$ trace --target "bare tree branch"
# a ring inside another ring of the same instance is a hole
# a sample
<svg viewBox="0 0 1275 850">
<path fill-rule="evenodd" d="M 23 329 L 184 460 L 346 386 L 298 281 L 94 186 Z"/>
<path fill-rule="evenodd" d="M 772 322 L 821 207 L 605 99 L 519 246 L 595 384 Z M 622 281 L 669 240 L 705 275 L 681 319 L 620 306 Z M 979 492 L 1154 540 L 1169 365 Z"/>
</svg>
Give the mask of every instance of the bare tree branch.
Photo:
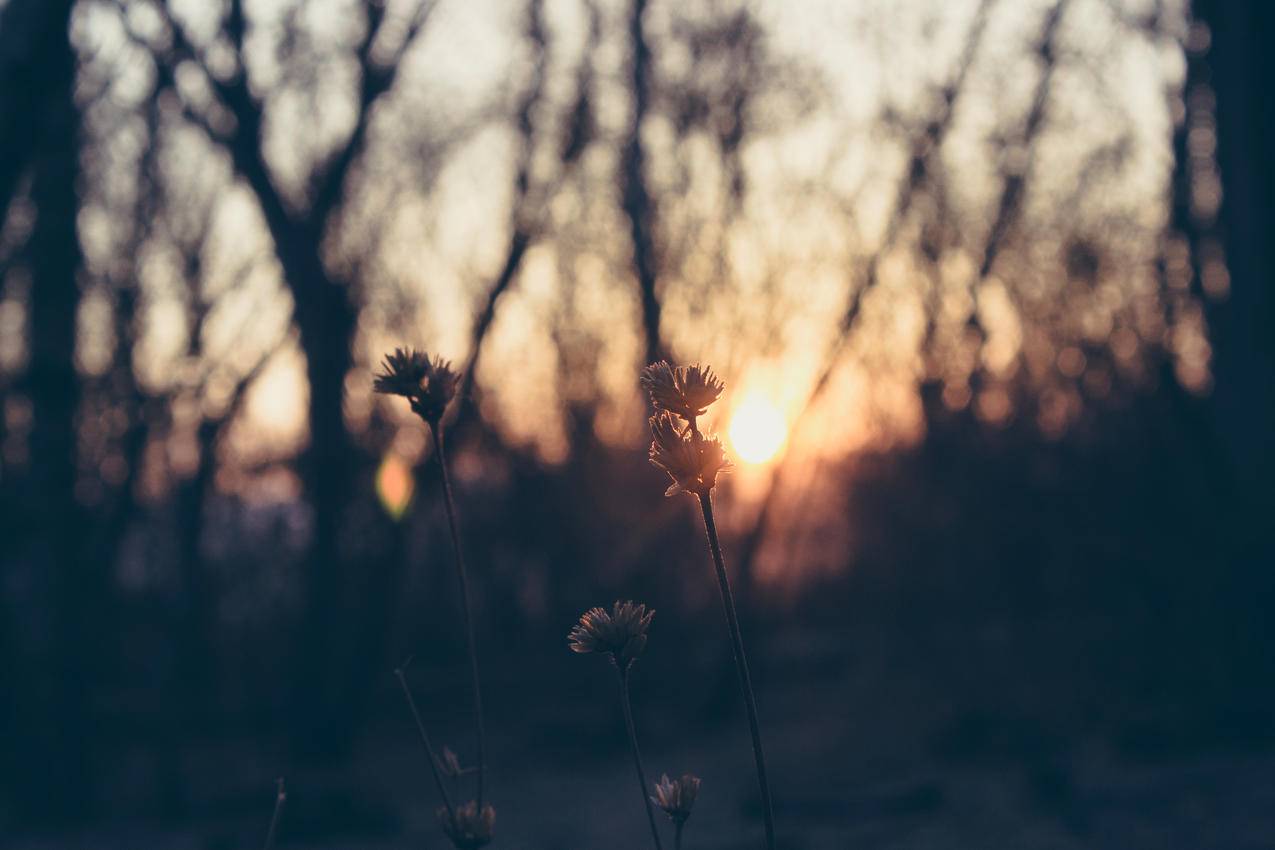
<svg viewBox="0 0 1275 850">
<path fill-rule="evenodd" d="M 535 62 L 531 81 L 517 111 L 516 120 L 519 132 L 518 162 L 515 175 L 515 196 L 511 218 L 511 232 L 501 269 L 486 296 L 471 333 L 470 357 L 463 372 L 460 393 L 462 399 L 467 397 L 474 381 L 484 342 L 494 319 L 497 304 L 516 278 L 527 250 L 538 236 L 545 207 L 574 167 L 591 137 L 592 131 L 589 101 L 592 82 L 591 62 L 586 52 L 577 81 L 576 99 L 568 121 L 564 122 L 560 150 L 561 169 L 555 180 L 542 187 L 532 186 L 531 169 L 537 143 L 533 116 L 544 97 L 548 47 L 543 18 L 543 0 L 529 0 L 526 33 L 535 53 Z M 597 9 L 590 4 L 591 17 L 590 46 L 596 46 L 599 34 Z"/>
<path fill-rule="evenodd" d="M 956 105 L 978 53 L 995 0 L 983 0 L 975 14 L 953 76 L 941 92 L 940 110 L 918 133 L 910 147 L 909 164 L 897 188 L 895 200 L 882 240 L 864 267 L 862 281 L 852 284 L 850 300 L 840 323 L 838 338 L 825 359 L 811 390 L 799 408 L 794 421 L 798 428 L 824 392 L 861 313 L 864 295 L 876 285 L 881 261 L 895 245 L 917 192 L 924 186 L 933 169 L 932 158 L 937 156 L 953 120 Z M 776 461 L 753 523 L 743 538 L 738 559 L 742 587 L 745 594 L 751 586 L 756 560 L 777 503 L 777 499 L 792 453 L 788 452 Z"/>
</svg>

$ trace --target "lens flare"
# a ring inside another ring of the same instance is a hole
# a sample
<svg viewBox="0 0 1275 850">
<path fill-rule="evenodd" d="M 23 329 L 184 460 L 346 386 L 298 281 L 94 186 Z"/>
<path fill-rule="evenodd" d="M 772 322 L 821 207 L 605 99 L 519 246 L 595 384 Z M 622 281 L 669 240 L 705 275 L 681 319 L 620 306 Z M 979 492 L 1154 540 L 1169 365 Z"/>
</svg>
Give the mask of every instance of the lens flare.
<svg viewBox="0 0 1275 850">
<path fill-rule="evenodd" d="M 781 410 L 765 396 L 754 395 L 746 398 L 734 412 L 729 425 L 729 434 L 732 445 L 740 459 L 749 464 L 761 464 L 773 459 L 783 446 L 787 438 L 787 424 Z"/>
<path fill-rule="evenodd" d="M 401 519 L 406 512 L 411 502 L 415 484 L 410 466 L 395 453 L 390 452 L 385 455 L 376 475 L 376 490 L 383 509 L 395 520 Z"/>
</svg>

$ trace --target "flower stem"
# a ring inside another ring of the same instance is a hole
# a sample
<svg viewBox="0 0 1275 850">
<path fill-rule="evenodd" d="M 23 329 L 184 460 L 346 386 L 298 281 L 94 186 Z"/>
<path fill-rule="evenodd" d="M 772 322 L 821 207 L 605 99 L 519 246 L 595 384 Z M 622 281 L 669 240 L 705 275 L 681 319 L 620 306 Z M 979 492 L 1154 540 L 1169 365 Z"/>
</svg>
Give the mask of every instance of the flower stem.
<svg viewBox="0 0 1275 850">
<path fill-rule="evenodd" d="M 424 746 L 434 780 L 451 822 L 455 824 L 455 809 L 447 791 L 438 767 L 439 761 L 418 710 L 405 676 L 404 670 L 400 667 L 395 670 L 395 674 L 400 684 Z"/>
<path fill-rule="evenodd" d="M 677 821 L 675 824 L 675 833 L 674 850 L 681 850 L 682 846 L 682 838 L 684 826 L 684 821 Z"/>
<path fill-rule="evenodd" d="M 662 850 L 662 847 L 651 801 L 643 763 L 640 752 L 633 718 L 628 683 L 628 672 L 617 667 L 619 673 L 621 698 L 628 736 L 630 742 L 641 793 L 656 850 Z"/>
<path fill-rule="evenodd" d="M 750 729 L 763 814 L 767 846 L 771 850 L 775 848 L 772 801 L 767 775 L 755 699 L 733 596 L 725 568 L 715 523 L 710 492 L 706 491 L 699 494 L 704 523 L 714 562 L 721 597 L 731 636 L 736 665 Z"/>
<path fill-rule="evenodd" d="M 486 740 L 480 680 L 467 574 L 459 538 L 454 501 L 443 444 L 441 422 L 430 427 L 441 473 L 448 522 L 455 558 L 472 683 L 478 760 L 477 771 L 477 810 L 481 813 L 483 808 L 486 767 Z"/>
<path fill-rule="evenodd" d="M 277 794 L 272 816 L 263 848 L 263 850 L 272 850 L 275 842 L 276 833 L 287 797 L 286 790 L 283 778 L 278 778 L 277 783 Z"/>
</svg>

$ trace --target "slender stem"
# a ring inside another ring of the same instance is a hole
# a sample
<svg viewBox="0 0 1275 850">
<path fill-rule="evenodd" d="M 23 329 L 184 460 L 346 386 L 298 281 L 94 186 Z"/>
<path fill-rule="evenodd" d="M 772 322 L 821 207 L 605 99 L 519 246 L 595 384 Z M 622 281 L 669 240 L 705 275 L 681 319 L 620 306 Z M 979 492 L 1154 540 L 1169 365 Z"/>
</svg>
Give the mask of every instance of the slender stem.
<svg viewBox="0 0 1275 850">
<path fill-rule="evenodd" d="M 730 632 L 736 664 L 750 728 L 763 813 L 767 847 L 771 850 L 775 849 L 772 800 L 768 781 L 755 700 L 741 633 L 733 597 L 724 564 L 714 518 L 710 491 L 699 494 L 705 528 L 713 558 L 722 601 Z"/>
<path fill-rule="evenodd" d="M 439 761 L 414 700 L 403 669 L 401 667 L 394 670 L 400 684 L 427 754 L 427 758 L 439 793 L 446 809 L 451 822 L 455 824 L 455 810 L 449 794 L 448 794 L 439 769 Z"/>
<path fill-rule="evenodd" d="M 617 668 L 619 672 L 621 699 L 628 735 L 632 751 L 642 799 L 644 803 L 648 820 L 656 850 L 662 850 L 662 847 L 651 801 L 643 763 L 640 752 L 634 723 L 628 686 L 628 671 Z"/>
<path fill-rule="evenodd" d="M 484 715 L 468 579 L 459 538 L 454 500 L 444 451 L 441 422 L 430 428 L 441 472 L 446 510 L 455 558 L 472 684 L 478 761 L 477 770 L 477 810 L 482 813 L 487 762 Z"/>
<path fill-rule="evenodd" d="M 675 822 L 675 835 L 674 850 L 681 850 L 682 846 L 682 838 L 684 826 L 684 821 L 680 821 Z"/>
<path fill-rule="evenodd" d="M 277 794 L 272 816 L 263 848 L 263 850 L 272 850 L 275 842 L 276 833 L 287 797 L 284 779 L 280 777 L 277 781 Z"/>
</svg>

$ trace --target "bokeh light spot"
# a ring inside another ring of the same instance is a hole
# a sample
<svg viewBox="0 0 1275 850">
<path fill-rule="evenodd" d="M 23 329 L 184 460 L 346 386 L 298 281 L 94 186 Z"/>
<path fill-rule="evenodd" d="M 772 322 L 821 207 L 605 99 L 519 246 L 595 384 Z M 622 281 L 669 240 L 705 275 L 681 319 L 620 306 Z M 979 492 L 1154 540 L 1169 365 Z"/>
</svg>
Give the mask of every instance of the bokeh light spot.
<svg viewBox="0 0 1275 850">
<path fill-rule="evenodd" d="M 395 520 L 401 519 L 410 505 L 414 492 L 415 483 L 409 466 L 397 453 L 389 452 L 385 456 L 376 473 L 376 491 L 380 502 L 385 511 Z"/>
</svg>

